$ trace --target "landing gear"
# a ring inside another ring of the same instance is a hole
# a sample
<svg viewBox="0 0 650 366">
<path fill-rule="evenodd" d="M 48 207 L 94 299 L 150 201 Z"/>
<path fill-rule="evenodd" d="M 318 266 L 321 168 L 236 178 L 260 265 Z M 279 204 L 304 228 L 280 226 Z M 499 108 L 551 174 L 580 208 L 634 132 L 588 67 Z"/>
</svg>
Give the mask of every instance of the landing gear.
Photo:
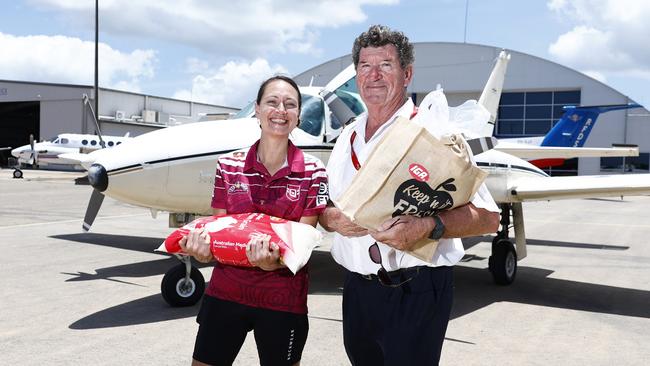
<svg viewBox="0 0 650 366">
<path fill-rule="evenodd" d="M 493 240 L 492 245 L 492 254 L 489 258 L 489 269 L 492 274 L 495 283 L 501 285 L 510 285 L 514 281 L 517 270 L 517 254 L 514 246 L 508 235 L 510 224 L 510 213 L 512 208 L 510 203 L 501 204 L 501 229 Z"/>
<path fill-rule="evenodd" d="M 13 178 L 18 179 L 24 178 L 23 177 L 23 171 L 17 168 L 13 171 Z"/>
<path fill-rule="evenodd" d="M 191 263 L 190 257 L 185 256 L 179 257 L 182 263 L 171 269 L 165 274 L 161 283 L 161 293 L 165 301 L 172 307 L 178 307 L 191 306 L 197 303 L 203 295 L 205 288 L 205 281 L 201 272 L 195 267 Z"/>
<path fill-rule="evenodd" d="M 501 285 L 509 285 L 514 282 L 517 270 L 517 255 L 513 243 L 506 239 L 499 239 L 497 236 L 492 243 L 492 254 L 489 258 L 489 269 L 492 274 L 495 283 Z"/>
</svg>

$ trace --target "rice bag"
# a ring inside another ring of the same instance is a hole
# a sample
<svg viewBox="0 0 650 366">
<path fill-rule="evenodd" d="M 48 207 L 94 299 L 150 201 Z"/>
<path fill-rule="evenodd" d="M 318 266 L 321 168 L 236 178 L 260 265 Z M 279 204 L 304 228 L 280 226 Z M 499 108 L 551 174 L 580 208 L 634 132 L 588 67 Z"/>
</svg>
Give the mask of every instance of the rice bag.
<svg viewBox="0 0 650 366">
<path fill-rule="evenodd" d="M 307 263 L 314 248 L 319 245 L 323 235 L 313 226 L 259 213 L 238 214 L 206 217 L 197 219 L 172 232 L 157 250 L 174 254 L 184 254 L 179 244 L 180 239 L 188 234 L 191 229 L 204 227 L 208 230 L 210 237 L 210 250 L 214 257 L 219 263 L 237 266 L 252 266 L 246 255 L 246 248 L 251 238 L 260 235 L 267 235 L 271 237 L 270 242 L 278 245 L 282 261 L 293 274 L 299 270 Z"/>
</svg>

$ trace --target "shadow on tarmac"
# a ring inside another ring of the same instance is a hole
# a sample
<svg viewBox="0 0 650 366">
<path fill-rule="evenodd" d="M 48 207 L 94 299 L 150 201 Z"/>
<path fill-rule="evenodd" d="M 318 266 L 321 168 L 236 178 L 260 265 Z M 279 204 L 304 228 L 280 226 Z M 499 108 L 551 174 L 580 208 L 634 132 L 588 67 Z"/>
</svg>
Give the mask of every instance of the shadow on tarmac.
<svg viewBox="0 0 650 366">
<path fill-rule="evenodd" d="M 548 278 L 552 271 L 539 268 L 519 266 L 516 281 L 510 286 L 495 286 L 487 269 L 470 268 L 459 265 L 455 267 L 455 298 L 451 318 L 457 318 L 497 302 L 510 302 L 634 317 L 650 318 L 650 291 L 646 291 L 557 279 Z M 143 324 L 195 316 L 198 311 L 199 305 L 185 308 L 172 308 L 165 303 L 161 295 L 152 295 L 91 314 L 71 324 L 70 329 L 91 329 Z M 310 294 L 341 295 L 345 271 L 333 261 L 329 252 L 314 251 L 310 261 Z M 74 277 L 65 281 L 79 281 L 100 279 L 113 280 L 133 285 L 127 281 L 117 280 L 113 277 L 128 278 L 161 275 L 178 262 L 172 258 L 157 260 L 97 269 L 96 274 L 68 273 Z M 59 239 L 147 252 L 151 252 L 161 243 L 161 239 L 102 234 L 86 233 L 52 236 Z M 624 250 L 624 247 L 606 246 L 604 249 Z M 541 245 L 550 245 L 545 241 L 539 241 Z M 577 243 L 566 243 L 574 247 Z M 586 244 L 591 250 L 592 244 Z"/>
<path fill-rule="evenodd" d="M 586 249 L 618 250 L 620 251 L 627 250 L 631 247 L 627 246 L 607 245 L 602 244 L 582 243 L 558 241 L 534 239 L 526 238 L 526 244 L 529 246 L 536 246 L 559 247 L 567 248 Z M 473 247 L 478 244 L 485 243 L 485 245 L 491 245 L 494 236 L 478 236 L 476 237 L 466 238 L 462 239 L 463 245 L 466 250 Z M 511 239 L 514 244 L 514 238 Z"/>
</svg>

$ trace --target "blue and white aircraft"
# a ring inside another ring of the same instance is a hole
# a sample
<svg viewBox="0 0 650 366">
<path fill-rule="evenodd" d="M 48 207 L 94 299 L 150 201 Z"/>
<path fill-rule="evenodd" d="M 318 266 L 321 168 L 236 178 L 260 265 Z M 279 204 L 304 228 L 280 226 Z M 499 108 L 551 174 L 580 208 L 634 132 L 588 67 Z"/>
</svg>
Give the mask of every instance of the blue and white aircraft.
<svg viewBox="0 0 650 366">
<path fill-rule="evenodd" d="M 534 165 L 541 168 L 553 167 L 563 164 L 565 160 L 558 155 L 565 151 L 570 151 L 573 157 L 631 156 L 638 156 L 638 148 L 631 146 L 621 146 L 610 148 L 585 148 L 584 145 L 600 114 L 618 110 L 641 108 L 639 104 L 632 103 L 628 104 L 585 106 L 567 106 L 563 115 L 546 135 L 540 136 L 500 139 L 497 149 L 523 158 L 532 158 L 539 157 L 540 151 L 548 150 L 549 152 L 544 159 L 528 160 Z M 536 146 L 537 148 L 528 153 L 526 146 Z"/>
</svg>

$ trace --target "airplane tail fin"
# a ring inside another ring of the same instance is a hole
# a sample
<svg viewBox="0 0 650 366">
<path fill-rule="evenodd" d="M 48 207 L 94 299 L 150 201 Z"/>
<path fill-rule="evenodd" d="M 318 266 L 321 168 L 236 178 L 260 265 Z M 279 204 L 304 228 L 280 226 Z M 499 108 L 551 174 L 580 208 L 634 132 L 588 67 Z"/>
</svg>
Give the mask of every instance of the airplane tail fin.
<svg viewBox="0 0 650 366">
<path fill-rule="evenodd" d="M 487 109 L 490 113 L 490 118 L 488 122 L 480 132 L 479 135 L 484 136 L 491 136 L 493 133 L 495 122 L 497 117 L 497 113 L 508 63 L 511 56 L 504 51 L 501 51 L 498 56 L 494 67 L 485 86 L 479 99 L 478 103 Z"/>
<path fill-rule="evenodd" d="M 622 104 L 620 105 L 586 106 L 582 107 L 565 107 L 566 111 L 561 118 L 542 141 L 541 146 L 574 147 L 582 147 L 586 141 L 599 115 L 606 112 L 641 107 L 639 104 Z"/>
</svg>

